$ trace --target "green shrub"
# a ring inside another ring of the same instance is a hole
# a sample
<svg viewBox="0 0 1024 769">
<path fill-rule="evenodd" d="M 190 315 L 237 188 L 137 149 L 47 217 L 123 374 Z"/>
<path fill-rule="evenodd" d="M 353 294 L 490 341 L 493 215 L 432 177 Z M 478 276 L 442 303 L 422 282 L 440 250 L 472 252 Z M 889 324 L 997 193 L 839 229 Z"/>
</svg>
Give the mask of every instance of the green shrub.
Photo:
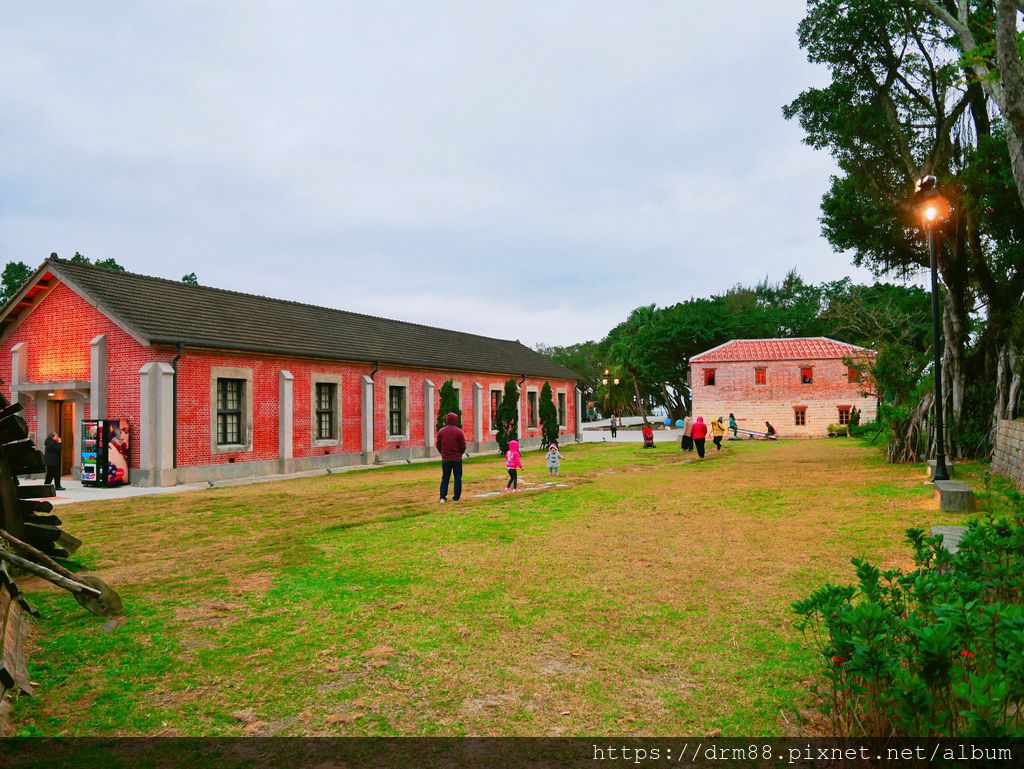
<svg viewBox="0 0 1024 769">
<path fill-rule="evenodd" d="M 835 423 L 828 425 L 827 431 L 830 436 L 838 436 L 845 437 L 848 433 L 848 429 L 846 425 L 842 425 Z"/>
<path fill-rule="evenodd" d="M 882 426 L 877 422 L 869 422 L 867 423 L 854 425 L 851 423 L 848 427 L 848 435 L 855 437 L 860 437 L 866 435 L 873 435 L 879 432 Z"/>
<path fill-rule="evenodd" d="M 860 424 L 861 412 L 856 406 L 852 406 L 849 418 L 848 427 L 851 429 L 856 427 Z"/>
<path fill-rule="evenodd" d="M 941 537 L 929 537 L 920 529 L 907 530 L 907 538 L 914 548 L 915 570 L 881 569 L 856 558 L 852 560 L 859 583 L 853 586 L 826 585 L 792 607 L 799 617 L 798 626 L 813 642 L 820 656 L 824 685 L 822 710 L 830 716 L 836 736 L 1023 736 L 1024 728 L 1024 508 L 1017 497 L 1015 518 L 972 522 L 955 556 L 941 546 Z"/>
</svg>

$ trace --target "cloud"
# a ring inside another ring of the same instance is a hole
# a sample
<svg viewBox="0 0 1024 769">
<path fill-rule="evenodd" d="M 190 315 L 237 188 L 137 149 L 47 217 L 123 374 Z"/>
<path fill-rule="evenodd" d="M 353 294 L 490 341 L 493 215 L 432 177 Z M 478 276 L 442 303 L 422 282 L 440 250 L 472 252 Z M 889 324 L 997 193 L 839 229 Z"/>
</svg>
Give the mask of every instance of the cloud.
<svg viewBox="0 0 1024 769">
<path fill-rule="evenodd" d="M 204 283 L 537 342 L 561 343 L 599 337 L 638 304 L 670 302 L 797 269 L 814 281 L 850 274 L 849 261 L 820 238 L 817 205 L 834 168 L 827 157 L 800 144 L 800 128 L 781 119 L 781 105 L 823 77 L 796 49 L 795 27 L 804 7 L 799 0 L 739 7 L 706 1 L 688 3 L 527 2 L 505 7 L 470 2 L 286 3 L 138 3 L 119 8 L 63 3 L 10 9 L 0 34 L 1 134 L 8 150 L 0 160 L 0 258 L 36 263 L 52 251 L 115 258 L 136 271 L 173 277 L 195 270 Z"/>
</svg>

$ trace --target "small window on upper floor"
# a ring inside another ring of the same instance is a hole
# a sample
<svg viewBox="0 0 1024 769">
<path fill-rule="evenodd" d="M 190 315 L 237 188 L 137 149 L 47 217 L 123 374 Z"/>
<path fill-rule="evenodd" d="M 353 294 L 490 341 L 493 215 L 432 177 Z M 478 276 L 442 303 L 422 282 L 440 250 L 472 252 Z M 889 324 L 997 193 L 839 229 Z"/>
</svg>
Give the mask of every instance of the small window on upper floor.
<svg viewBox="0 0 1024 769">
<path fill-rule="evenodd" d="M 714 369 L 704 369 L 704 382 L 705 386 L 715 386 L 716 382 L 716 376 L 715 378 L 716 370 Z"/>
<path fill-rule="evenodd" d="M 860 370 L 855 367 L 851 366 L 848 369 L 848 383 L 856 383 L 861 381 L 861 374 Z"/>
<path fill-rule="evenodd" d="M 755 368 L 755 385 L 766 385 L 766 369 L 762 368 Z"/>
<path fill-rule="evenodd" d="M 813 367 L 805 367 L 801 369 L 801 383 L 806 385 L 807 384 L 813 384 Z"/>
</svg>

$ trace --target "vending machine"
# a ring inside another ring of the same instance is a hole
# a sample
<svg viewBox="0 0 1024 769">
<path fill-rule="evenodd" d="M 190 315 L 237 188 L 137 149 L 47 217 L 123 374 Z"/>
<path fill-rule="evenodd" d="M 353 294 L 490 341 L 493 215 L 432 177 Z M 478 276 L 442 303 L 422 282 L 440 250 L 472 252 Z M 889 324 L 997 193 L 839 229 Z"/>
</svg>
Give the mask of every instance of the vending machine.
<svg viewBox="0 0 1024 769">
<path fill-rule="evenodd" d="M 98 486 L 117 486 L 127 484 L 129 479 L 130 436 L 129 422 L 123 419 L 82 420 L 81 461 L 81 480 L 83 485 Z"/>
</svg>

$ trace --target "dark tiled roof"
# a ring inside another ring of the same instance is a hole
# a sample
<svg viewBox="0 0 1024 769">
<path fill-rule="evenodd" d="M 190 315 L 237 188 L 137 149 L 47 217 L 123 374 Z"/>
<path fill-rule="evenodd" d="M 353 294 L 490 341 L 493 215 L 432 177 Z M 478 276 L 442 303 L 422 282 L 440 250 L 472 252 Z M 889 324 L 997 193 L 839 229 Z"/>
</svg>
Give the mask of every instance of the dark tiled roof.
<svg viewBox="0 0 1024 769">
<path fill-rule="evenodd" d="M 733 340 L 691 357 L 690 363 L 700 363 L 734 361 L 808 360 L 854 358 L 874 355 L 874 351 L 869 349 L 824 337 L 806 337 L 801 338 L 749 339 Z"/>
<path fill-rule="evenodd" d="M 445 369 L 568 379 L 578 379 L 576 374 L 520 343 L 333 309 L 123 272 L 116 272 L 51 257 L 48 261 L 51 272 L 92 299 L 105 311 L 152 344 L 175 343 L 248 351 L 352 361 L 370 361 Z"/>
</svg>

